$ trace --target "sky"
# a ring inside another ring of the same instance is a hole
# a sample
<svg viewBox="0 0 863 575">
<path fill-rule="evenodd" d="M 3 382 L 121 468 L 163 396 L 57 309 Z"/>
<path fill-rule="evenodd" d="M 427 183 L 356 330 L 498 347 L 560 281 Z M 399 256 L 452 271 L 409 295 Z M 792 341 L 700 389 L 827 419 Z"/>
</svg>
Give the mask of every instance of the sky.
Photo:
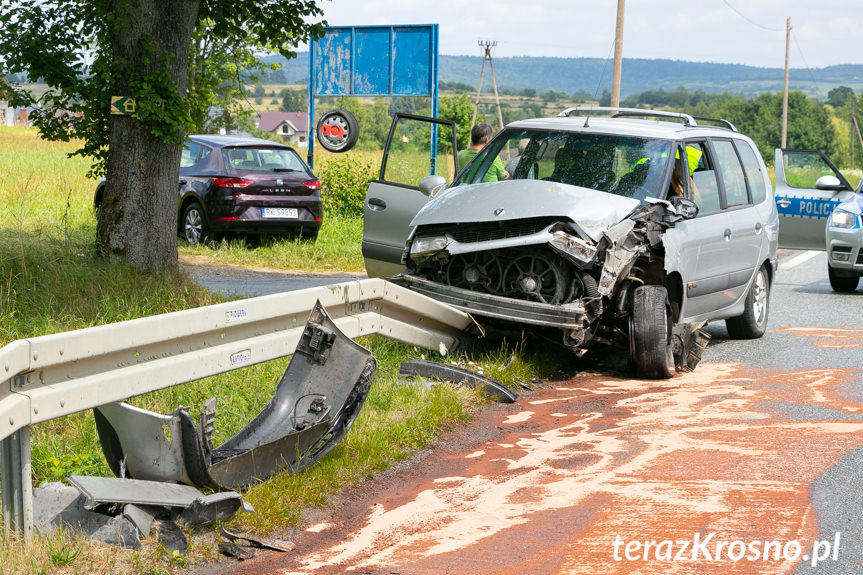
<svg viewBox="0 0 863 575">
<path fill-rule="evenodd" d="M 789 60 L 791 68 L 819 68 L 837 64 L 863 64 L 863 51 L 857 48 L 859 32 L 863 29 L 863 3 L 859 0 L 626 0 L 623 39 L 623 57 L 730 63 L 777 68 L 784 67 L 786 18 L 790 17 L 792 27 Z M 440 54 L 482 56 L 479 40 L 497 41 L 494 57 L 530 56 L 607 58 L 612 54 L 618 0 L 319 0 L 329 26 L 439 24 Z"/>
</svg>

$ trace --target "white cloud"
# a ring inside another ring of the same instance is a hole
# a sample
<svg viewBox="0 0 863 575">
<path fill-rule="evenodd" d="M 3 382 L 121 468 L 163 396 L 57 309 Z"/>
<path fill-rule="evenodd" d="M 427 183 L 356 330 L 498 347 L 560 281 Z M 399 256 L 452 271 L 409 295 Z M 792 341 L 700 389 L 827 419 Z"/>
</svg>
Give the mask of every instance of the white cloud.
<svg viewBox="0 0 863 575">
<path fill-rule="evenodd" d="M 624 33 L 624 56 L 628 58 L 666 58 L 751 64 L 758 66 L 782 67 L 784 59 L 784 27 L 787 16 L 792 18 L 793 34 L 798 46 L 792 48 L 792 67 L 803 67 L 803 58 L 811 67 L 819 67 L 842 63 L 863 63 L 861 51 L 836 49 L 836 37 L 847 35 L 850 40 L 863 23 L 859 0 L 724 0 L 718 2 L 667 0 L 627 0 Z M 542 3 L 519 0 L 493 0 L 489 2 L 470 0 L 333 0 L 320 4 L 330 25 L 440 24 L 440 53 L 479 55 L 478 38 L 498 40 L 495 56 L 523 56 L 606 57 L 614 39 L 617 3 L 612 0 L 593 1 L 551 0 Z"/>
</svg>

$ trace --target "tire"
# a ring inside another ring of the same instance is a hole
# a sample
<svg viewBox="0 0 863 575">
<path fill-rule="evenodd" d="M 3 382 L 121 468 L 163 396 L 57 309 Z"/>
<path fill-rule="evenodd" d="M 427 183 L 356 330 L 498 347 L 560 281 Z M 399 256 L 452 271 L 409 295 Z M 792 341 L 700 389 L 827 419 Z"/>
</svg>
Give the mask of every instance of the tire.
<svg viewBox="0 0 863 575">
<path fill-rule="evenodd" d="M 837 275 L 828 263 L 828 276 L 831 287 L 835 292 L 842 293 L 850 293 L 855 291 L 859 282 L 859 276 L 855 276 L 845 277 Z"/>
<path fill-rule="evenodd" d="M 337 153 L 349 151 L 356 143 L 359 135 L 358 122 L 353 114 L 343 109 L 336 109 L 325 113 L 320 119 L 317 125 L 317 139 L 326 150 Z"/>
<path fill-rule="evenodd" d="M 631 332 L 633 356 L 632 360 L 638 377 L 650 379 L 669 379 L 676 373 L 671 342 L 672 323 L 666 288 L 662 286 L 641 286 L 635 290 L 633 298 Z"/>
<path fill-rule="evenodd" d="M 725 323 L 730 337 L 734 339 L 758 339 L 765 333 L 768 320 L 769 308 L 770 280 L 766 269 L 763 265 L 756 274 L 751 287 L 746 297 L 744 313 L 739 316 L 726 319 Z"/>
<path fill-rule="evenodd" d="M 196 245 L 205 243 L 211 239 L 211 235 L 208 228 L 204 211 L 200 203 L 196 202 L 192 202 L 184 209 L 181 224 L 181 236 L 189 245 Z"/>
</svg>

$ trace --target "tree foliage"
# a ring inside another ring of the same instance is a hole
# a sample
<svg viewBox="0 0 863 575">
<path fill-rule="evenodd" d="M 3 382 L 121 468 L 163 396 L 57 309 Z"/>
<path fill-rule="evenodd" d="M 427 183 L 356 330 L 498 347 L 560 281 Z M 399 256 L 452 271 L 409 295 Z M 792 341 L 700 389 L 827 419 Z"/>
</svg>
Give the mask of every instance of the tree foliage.
<svg viewBox="0 0 863 575">
<path fill-rule="evenodd" d="M 252 51 L 270 50 L 292 58 L 299 43 L 322 35 L 324 24 L 306 22 L 322 14 L 313 0 L 186 0 L 166 3 L 159 0 L 8 0 L 0 4 L 0 61 L 2 74 L 23 74 L 42 79 L 50 88 L 39 96 L 12 85 L 5 89 L 13 105 L 33 107 L 32 117 L 44 138 L 55 140 L 79 139 L 84 143 L 76 153 L 93 158 L 93 174 L 107 173 L 105 199 L 99 213 L 99 238 L 102 254 L 147 270 L 176 262 L 174 225 L 164 226 L 175 217 L 170 202 L 176 203 L 176 170 L 179 166 L 180 144 L 188 131 L 205 125 L 212 109 L 228 110 L 238 78 Z M 133 97 L 137 105 L 132 116 L 110 116 L 111 96 Z"/>
<path fill-rule="evenodd" d="M 282 92 L 282 100 L 280 106 L 280 111 L 291 112 L 306 112 L 308 109 L 308 91 L 304 89 L 299 89 L 285 88 Z"/>
<path fill-rule="evenodd" d="M 456 125 L 457 140 L 459 149 L 464 149 L 468 147 L 470 138 L 471 120 L 473 113 L 473 103 L 465 93 L 455 96 L 444 96 L 439 98 L 439 118 L 455 121 Z"/>
</svg>

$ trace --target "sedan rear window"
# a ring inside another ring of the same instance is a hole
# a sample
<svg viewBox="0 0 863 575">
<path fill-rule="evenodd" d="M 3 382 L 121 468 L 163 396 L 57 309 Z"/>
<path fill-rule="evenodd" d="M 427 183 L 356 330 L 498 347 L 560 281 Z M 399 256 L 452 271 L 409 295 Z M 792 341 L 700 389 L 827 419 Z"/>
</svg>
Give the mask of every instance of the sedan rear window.
<svg viewBox="0 0 863 575">
<path fill-rule="evenodd" d="M 626 136 L 530 130 L 510 130 L 493 140 L 487 147 L 480 151 L 455 183 L 462 184 L 489 181 L 487 174 L 498 156 L 503 165 L 508 179 L 538 179 L 583 187 L 639 199 L 649 196 L 665 197 L 672 146 L 671 141 Z"/>
<path fill-rule="evenodd" d="M 307 171 L 307 167 L 300 157 L 292 150 L 281 148 L 253 147 L 235 147 L 233 148 L 224 148 L 222 151 L 226 165 L 231 169 L 238 171 L 282 172 Z"/>
</svg>

